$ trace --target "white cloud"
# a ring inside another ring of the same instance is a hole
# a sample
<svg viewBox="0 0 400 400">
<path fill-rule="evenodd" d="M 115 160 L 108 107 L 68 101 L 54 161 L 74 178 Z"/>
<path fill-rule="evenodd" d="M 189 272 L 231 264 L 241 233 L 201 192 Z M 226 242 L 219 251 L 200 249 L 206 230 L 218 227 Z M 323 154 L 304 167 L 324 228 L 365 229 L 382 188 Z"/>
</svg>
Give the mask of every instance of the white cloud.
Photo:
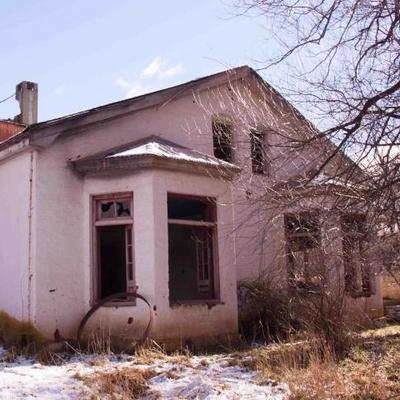
<svg viewBox="0 0 400 400">
<path fill-rule="evenodd" d="M 142 71 L 141 76 L 142 78 L 151 77 L 156 77 L 161 80 L 167 78 L 173 77 L 179 74 L 184 72 L 184 69 L 181 63 L 174 65 L 170 66 L 169 62 L 161 57 L 157 57 Z"/>
<path fill-rule="evenodd" d="M 157 57 L 140 72 L 139 77 L 130 81 L 122 77 L 117 77 L 116 84 L 124 91 L 127 98 L 137 96 L 161 88 L 158 86 L 168 84 L 168 81 L 176 76 L 181 74 L 185 71 L 183 65 L 180 63 L 174 65 L 170 65 L 169 61 L 161 57 Z"/>
<path fill-rule="evenodd" d="M 141 76 L 142 77 L 151 77 L 155 75 L 161 70 L 162 70 L 164 63 L 165 65 L 165 60 L 164 60 L 160 57 L 158 57 L 155 59 L 142 71 Z"/>
<path fill-rule="evenodd" d="M 55 94 L 59 96 L 63 94 L 65 91 L 65 90 L 64 86 L 60 85 L 62 86 L 58 86 L 54 91 Z"/>
<path fill-rule="evenodd" d="M 134 82 L 130 82 L 125 79 L 121 77 L 119 77 L 116 81 L 117 86 L 118 86 L 124 91 L 127 98 L 132 97 L 138 96 L 142 94 L 146 93 L 152 90 L 152 88 L 151 87 L 147 87 L 139 82 L 138 81 Z"/>
</svg>

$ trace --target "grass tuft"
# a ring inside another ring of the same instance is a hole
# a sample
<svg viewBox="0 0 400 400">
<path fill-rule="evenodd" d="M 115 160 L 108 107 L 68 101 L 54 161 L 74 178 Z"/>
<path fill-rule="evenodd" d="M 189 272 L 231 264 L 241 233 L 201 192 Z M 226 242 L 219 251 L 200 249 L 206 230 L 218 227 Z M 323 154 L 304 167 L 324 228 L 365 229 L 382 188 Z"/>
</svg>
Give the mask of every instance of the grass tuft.
<svg viewBox="0 0 400 400">
<path fill-rule="evenodd" d="M 20 321 L 11 316 L 4 311 L 0 311 L 0 342 L 4 344 L 7 347 L 12 347 L 16 352 L 22 351 L 35 352 L 40 350 L 45 346 L 47 341 L 44 335 L 42 335 L 32 323 L 27 321 Z"/>
<path fill-rule="evenodd" d="M 290 400 L 384 400 L 400 398 L 400 325 L 396 328 L 388 327 L 386 331 L 382 329 L 355 337 L 352 348 L 344 358 L 338 358 L 329 346 L 324 342 L 311 339 L 303 342 L 282 344 L 270 347 L 257 349 L 250 352 L 251 358 L 245 358 L 244 364 L 261 372 L 263 378 L 277 380 L 288 384 L 291 392 Z"/>
<path fill-rule="evenodd" d="M 85 375 L 77 374 L 73 377 L 80 380 L 93 391 L 95 392 L 94 398 L 104 399 L 105 398 L 126 400 L 139 398 L 148 390 L 147 380 L 155 376 L 156 372 L 151 369 L 142 369 L 130 367 L 123 367 L 107 371 L 98 371 L 94 373 Z"/>
</svg>

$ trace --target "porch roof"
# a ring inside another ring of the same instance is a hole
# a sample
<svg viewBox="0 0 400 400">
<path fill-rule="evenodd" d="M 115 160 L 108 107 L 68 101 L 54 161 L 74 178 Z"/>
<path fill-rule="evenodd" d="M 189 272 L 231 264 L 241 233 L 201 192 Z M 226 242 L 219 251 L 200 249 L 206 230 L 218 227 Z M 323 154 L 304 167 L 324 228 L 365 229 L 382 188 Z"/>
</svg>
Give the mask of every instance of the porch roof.
<svg viewBox="0 0 400 400">
<path fill-rule="evenodd" d="M 230 179 L 241 170 L 235 165 L 198 151 L 184 147 L 180 145 L 160 138 L 156 136 L 150 136 L 144 140 L 115 149 L 108 152 L 99 154 L 82 159 L 71 161 L 72 166 L 79 172 L 85 174 L 94 174 L 107 175 L 111 173 L 144 169 L 165 169 L 179 171 L 216 176 Z"/>
</svg>

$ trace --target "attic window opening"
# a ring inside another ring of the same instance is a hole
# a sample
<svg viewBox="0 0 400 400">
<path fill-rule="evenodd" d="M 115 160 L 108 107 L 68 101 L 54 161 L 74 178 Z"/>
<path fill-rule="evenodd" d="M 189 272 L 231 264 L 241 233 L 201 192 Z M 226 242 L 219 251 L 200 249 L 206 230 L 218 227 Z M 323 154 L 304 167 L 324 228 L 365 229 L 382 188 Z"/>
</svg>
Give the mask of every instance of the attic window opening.
<svg viewBox="0 0 400 400">
<path fill-rule="evenodd" d="M 133 221 L 132 214 L 133 198 L 132 193 L 123 193 L 119 194 L 114 194 L 98 196 L 94 197 L 93 202 L 94 212 L 94 248 L 95 260 L 94 283 L 94 296 L 95 300 L 101 300 L 111 295 L 121 292 L 131 292 L 135 291 L 134 272 L 133 233 Z M 119 301 L 125 301 L 128 299 L 120 299 Z"/>
<path fill-rule="evenodd" d="M 264 132 L 260 130 L 250 130 L 251 153 L 252 169 L 253 173 L 258 174 L 265 174 L 268 172 L 266 156 L 265 142 L 266 136 Z"/>
<path fill-rule="evenodd" d="M 297 214 L 289 214 L 285 215 L 285 229 L 287 246 L 288 273 L 290 286 L 297 289 L 314 290 L 318 289 L 322 283 L 323 273 L 323 262 L 321 248 L 321 235 L 319 222 L 317 216 L 311 213 L 306 212 Z"/>
<path fill-rule="evenodd" d="M 213 143 L 214 155 L 217 158 L 230 163 L 233 161 L 232 140 L 232 124 L 226 121 L 214 120 L 212 123 Z"/>
<path fill-rule="evenodd" d="M 216 299 L 217 295 L 216 285 L 217 281 L 216 254 L 216 208 L 214 199 L 189 197 L 169 194 L 168 199 L 168 227 L 169 249 L 169 295 L 170 303 L 201 302 Z"/>
</svg>

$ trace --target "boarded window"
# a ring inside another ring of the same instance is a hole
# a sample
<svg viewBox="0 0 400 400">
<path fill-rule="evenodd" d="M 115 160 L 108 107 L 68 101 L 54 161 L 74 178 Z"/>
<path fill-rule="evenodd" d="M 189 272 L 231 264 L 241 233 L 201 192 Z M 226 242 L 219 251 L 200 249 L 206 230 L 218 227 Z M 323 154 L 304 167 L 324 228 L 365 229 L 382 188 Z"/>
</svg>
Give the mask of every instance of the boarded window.
<svg viewBox="0 0 400 400">
<path fill-rule="evenodd" d="M 94 297 L 99 300 L 117 293 L 127 292 L 131 292 L 135 291 L 134 278 L 133 231 L 132 204 L 133 204 L 132 193 L 127 194 L 118 194 L 98 196 L 94 197 L 94 204 L 95 268 Z"/>
<path fill-rule="evenodd" d="M 250 130 L 251 151 L 252 171 L 257 174 L 266 174 L 268 171 L 265 148 L 265 141 L 266 137 L 264 132 L 257 130 Z"/>
<path fill-rule="evenodd" d="M 215 202 L 209 199 L 201 198 L 191 198 L 168 195 L 168 214 L 169 254 L 169 281 L 170 303 L 197 301 L 216 298 L 215 279 L 216 268 L 215 263 L 216 231 Z"/>
<path fill-rule="evenodd" d="M 296 215 L 290 214 L 285 216 L 285 225 L 287 245 L 287 254 L 289 274 L 289 283 L 292 287 L 308 289 L 320 287 L 323 276 L 323 262 L 321 250 L 321 239 L 319 221 L 315 215 L 308 213 L 301 213 Z"/>
<path fill-rule="evenodd" d="M 214 156 L 217 158 L 227 162 L 233 162 L 232 139 L 232 125 L 225 121 L 213 121 L 212 126 L 213 138 Z"/>
<path fill-rule="evenodd" d="M 342 217 L 343 247 L 344 276 L 345 280 L 345 286 L 346 292 L 356 297 L 359 296 L 366 296 L 370 295 L 371 291 L 370 272 L 365 258 L 366 236 L 365 216 L 357 214 L 349 214 Z"/>
</svg>

